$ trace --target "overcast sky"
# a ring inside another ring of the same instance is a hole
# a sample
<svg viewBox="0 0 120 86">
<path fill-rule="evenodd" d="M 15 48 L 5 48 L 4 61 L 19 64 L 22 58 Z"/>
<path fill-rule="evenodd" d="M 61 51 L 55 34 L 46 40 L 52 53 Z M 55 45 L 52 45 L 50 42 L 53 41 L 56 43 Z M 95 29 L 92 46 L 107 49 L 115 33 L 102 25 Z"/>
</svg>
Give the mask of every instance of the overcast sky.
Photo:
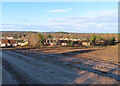
<svg viewBox="0 0 120 86">
<path fill-rule="evenodd" d="M 60 31 L 74 32 L 81 33 L 117 33 L 118 31 L 118 3 L 116 2 L 5 2 L 3 3 L 2 4 L 2 21 L 3 25 L 0 25 L 3 28 L 0 30 L 5 31 L 37 31 L 41 32 Z"/>
</svg>

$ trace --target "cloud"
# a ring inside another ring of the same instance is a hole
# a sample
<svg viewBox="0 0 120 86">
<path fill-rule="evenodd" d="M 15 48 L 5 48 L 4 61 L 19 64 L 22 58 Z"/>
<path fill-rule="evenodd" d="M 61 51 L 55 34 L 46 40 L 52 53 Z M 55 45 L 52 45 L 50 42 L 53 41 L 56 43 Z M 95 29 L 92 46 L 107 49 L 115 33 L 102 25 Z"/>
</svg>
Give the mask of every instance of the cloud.
<svg viewBox="0 0 120 86">
<path fill-rule="evenodd" d="M 37 25 L 39 24 L 34 25 L 30 24 L 32 25 L 4 25 L 4 26 L 3 30 L 6 31 L 6 30 L 11 31 L 11 30 L 15 31 L 13 30 L 20 31 L 37 31 L 42 32 L 59 31 L 76 32 L 88 33 L 92 33 L 96 32 L 101 33 L 111 33 L 109 32 L 113 33 L 117 33 L 118 31 L 118 18 L 117 11 L 115 10 L 105 10 L 101 11 L 92 11 L 85 14 L 87 15 L 83 16 L 70 17 L 58 18 L 51 18 L 46 21 L 47 23 L 43 25 Z M 62 10 L 52 10 L 54 11 L 50 11 L 53 12 L 66 12 Z M 36 19 L 31 19 L 28 21 L 36 21 Z M 93 16 L 94 15 L 96 16 Z"/>
<path fill-rule="evenodd" d="M 37 32 L 48 32 L 48 28 L 51 28 L 49 26 L 44 26 L 44 25 L 33 25 L 31 24 L 31 25 L 11 24 L 11 25 L 7 25 L 7 24 L 6 25 L 0 25 L 0 26 L 5 26 L 0 29 L 0 31 L 37 31 Z M 12 27 L 7 27 L 7 26 L 12 26 Z M 6 27 L 5 27 L 6 26 Z"/>
<path fill-rule="evenodd" d="M 97 33 L 103 32 L 101 33 L 112 32 L 117 33 L 118 31 L 118 15 L 117 10 L 104 10 L 100 11 L 92 11 L 85 14 L 87 15 L 83 16 L 75 17 L 57 18 L 53 18 L 52 20 L 52 18 L 48 20 L 51 23 L 47 26 L 53 27 L 51 28 L 56 28 L 56 30 L 61 30 L 65 31 L 66 30 L 76 32 L 99 32 Z M 93 16 L 94 15 L 96 16 Z"/>
<path fill-rule="evenodd" d="M 85 16 L 74 17 L 60 18 L 54 19 L 56 18 L 50 19 L 49 20 L 49 21 L 53 22 L 56 23 L 54 22 L 59 23 L 65 23 L 63 24 L 67 23 L 71 24 L 70 23 L 72 24 L 83 23 L 118 23 L 118 11 L 116 10 L 103 10 L 101 11 L 93 11 L 87 12 Z"/>
<path fill-rule="evenodd" d="M 74 32 L 79 33 L 77 32 L 81 33 L 79 32 L 84 33 L 91 33 L 96 32 L 100 33 L 103 32 L 101 33 L 115 32 L 113 33 L 118 32 L 117 25 L 117 23 L 110 23 L 112 24 L 108 23 L 99 23 L 101 24 L 95 23 L 78 23 L 74 24 L 70 23 L 71 24 L 67 23 L 50 23 L 52 24 L 42 25 L 20 25 L 16 24 L 14 25 L 10 25 L 13 26 L 8 28 L 6 27 L 2 28 L 1 32 L 2 31 L 32 31 L 45 32 L 49 32 L 53 31 L 51 32 L 55 31 L 53 32 L 57 31 L 61 31 Z"/>
<path fill-rule="evenodd" d="M 49 12 L 53 13 L 58 12 L 67 12 L 71 9 L 65 9 L 61 10 L 52 10 L 47 12 Z"/>
<path fill-rule="evenodd" d="M 59 23 L 60 25 L 60 23 L 64 24 L 68 23 L 69 24 L 73 24 L 86 23 L 118 23 L 118 17 L 115 15 L 107 15 L 109 16 L 104 16 L 90 17 L 75 17 L 67 18 L 63 18 L 59 19 L 61 18 L 55 19 L 56 18 L 50 19 L 47 20 L 52 23 L 57 23 L 55 24 Z"/>
<path fill-rule="evenodd" d="M 6 30 L 4 29 L 6 28 L 12 28 L 14 26 L 10 25 L 6 25 L 8 24 L 4 25 L 0 25 L 0 31 Z"/>
<path fill-rule="evenodd" d="M 85 16 L 89 16 L 92 17 L 92 16 L 94 17 L 96 17 L 96 16 L 118 15 L 118 10 L 117 9 L 113 9 L 113 10 L 99 10 L 99 11 L 90 11 L 88 13 L 87 12 Z M 93 16 L 94 15 L 94 16 Z"/>
<path fill-rule="evenodd" d="M 0 25 L 0 29 L 1 28 L 7 27 L 6 28 L 12 27 L 12 25 Z"/>
<path fill-rule="evenodd" d="M 31 19 L 25 18 L 20 20 L 23 22 L 40 22 L 40 20 L 38 19 Z"/>
</svg>

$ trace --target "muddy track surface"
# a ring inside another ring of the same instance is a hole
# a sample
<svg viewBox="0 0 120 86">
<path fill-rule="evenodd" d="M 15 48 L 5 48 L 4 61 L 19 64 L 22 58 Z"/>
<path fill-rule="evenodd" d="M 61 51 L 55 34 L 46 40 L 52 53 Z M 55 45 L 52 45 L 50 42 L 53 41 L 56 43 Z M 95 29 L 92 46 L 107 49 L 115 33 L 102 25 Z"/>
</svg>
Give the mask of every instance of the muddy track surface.
<svg viewBox="0 0 120 86">
<path fill-rule="evenodd" d="M 4 68 L 7 72 L 10 71 L 11 75 L 15 77 L 16 81 L 19 81 L 17 82 L 12 82 L 13 84 L 15 83 L 32 84 L 117 84 L 119 80 L 119 78 L 118 80 L 119 75 L 113 74 L 108 74 L 105 72 L 100 71 L 96 70 L 93 70 L 88 67 L 89 68 L 84 67 L 82 64 L 79 70 L 72 70 L 74 69 L 67 66 L 58 64 L 57 65 L 51 62 L 49 62 L 34 58 L 35 57 L 26 56 L 19 53 L 8 51 L 4 51 L 2 54 L 3 62 L 3 66 Z M 5 82 L 4 84 L 6 84 L 7 81 L 11 81 L 5 78 L 5 74 L 3 77 Z"/>
</svg>

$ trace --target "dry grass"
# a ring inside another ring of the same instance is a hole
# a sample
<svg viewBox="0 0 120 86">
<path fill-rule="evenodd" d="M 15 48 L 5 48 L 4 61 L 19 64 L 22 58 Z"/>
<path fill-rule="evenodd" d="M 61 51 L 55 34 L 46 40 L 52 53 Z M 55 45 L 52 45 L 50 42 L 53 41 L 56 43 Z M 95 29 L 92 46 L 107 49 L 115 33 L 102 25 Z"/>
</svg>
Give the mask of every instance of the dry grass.
<svg viewBox="0 0 120 86">
<path fill-rule="evenodd" d="M 24 49 L 20 48 L 20 50 L 18 49 L 10 48 L 12 49 L 6 48 L 4 49 L 15 50 L 25 52 L 31 53 L 42 54 L 40 53 L 45 54 L 57 54 L 55 55 L 60 54 L 62 54 L 66 56 L 67 55 L 73 57 L 73 56 L 79 58 L 89 59 L 98 60 L 110 62 L 115 63 L 119 62 L 118 61 L 118 45 L 112 45 L 114 46 L 100 47 L 85 48 L 77 47 L 61 47 L 51 48 L 53 47 L 49 48 L 41 48 L 37 49 L 39 48 L 34 48 Z M 89 52 L 86 52 L 87 51 Z"/>
</svg>

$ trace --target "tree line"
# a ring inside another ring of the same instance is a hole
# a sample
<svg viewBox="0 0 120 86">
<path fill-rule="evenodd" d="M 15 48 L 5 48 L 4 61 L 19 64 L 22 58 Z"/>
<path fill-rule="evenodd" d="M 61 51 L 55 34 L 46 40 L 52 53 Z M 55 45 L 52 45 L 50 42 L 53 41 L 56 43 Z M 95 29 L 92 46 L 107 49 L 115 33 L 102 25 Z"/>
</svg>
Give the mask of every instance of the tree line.
<svg viewBox="0 0 120 86">
<path fill-rule="evenodd" d="M 108 37 L 106 39 L 101 37 L 100 35 L 96 36 L 97 35 L 93 34 L 90 39 L 90 43 L 93 45 L 115 45 L 116 43 L 115 42 L 116 40 L 114 36 Z"/>
</svg>

